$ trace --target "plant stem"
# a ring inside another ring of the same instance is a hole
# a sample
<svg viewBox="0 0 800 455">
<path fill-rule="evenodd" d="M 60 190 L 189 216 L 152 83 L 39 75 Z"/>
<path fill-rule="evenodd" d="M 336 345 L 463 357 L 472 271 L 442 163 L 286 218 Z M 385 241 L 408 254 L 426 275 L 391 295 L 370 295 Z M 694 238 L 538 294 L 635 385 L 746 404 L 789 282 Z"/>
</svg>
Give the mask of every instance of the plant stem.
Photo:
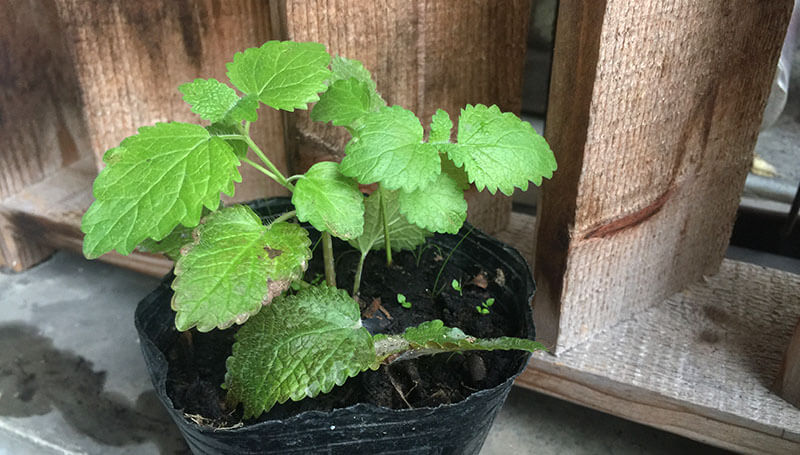
<svg viewBox="0 0 800 455">
<path fill-rule="evenodd" d="M 271 161 L 267 157 L 249 136 L 244 136 L 244 139 L 247 144 L 256 154 L 260 159 L 270 170 L 275 176 L 275 180 L 290 191 L 293 193 L 294 187 Z"/>
<path fill-rule="evenodd" d="M 336 287 L 336 279 L 334 263 L 332 241 L 331 236 L 329 232 L 322 232 L 323 255 L 325 272 L 326 283 L 332 287 Z"/>
<path fill-rule="evenodd" d="M 368 252 L 362 252 L 359 260 L 355 274 L 354 282 L 353 286 L 352 297 L 356 298 L 360 290 L 360 284 L 363 268 L 364 263 Z"/>
<path fill-rule="evenodd" d="M 392 265 L 391 243 L 389 233 L 388 221 L 387 217 L 385 200 L 384 197 L 384 192 L 383 188 L 379 184 L 378 188 L 380 200 L 380 208 L 383 225 L 384 233 L 384 246 L 386 251 L 387 265 L 388 266 Z"/>
<path fill-rule="evenodd" d="M 258 164 L 247 158 L 242 158 L 241 161 L 246 163 L 258 170 L 264 174 L 279 183 L 279 179 L 275 175 Z"/>
<path fill-rule="evenodd" d="M 288 212 L 284 213 L 271 222 L 268 228 L 272 226 L 274 224 L 284 221 L 293 217 L 296 215 L 296 211 L 293 210 Z"/>
</svg>

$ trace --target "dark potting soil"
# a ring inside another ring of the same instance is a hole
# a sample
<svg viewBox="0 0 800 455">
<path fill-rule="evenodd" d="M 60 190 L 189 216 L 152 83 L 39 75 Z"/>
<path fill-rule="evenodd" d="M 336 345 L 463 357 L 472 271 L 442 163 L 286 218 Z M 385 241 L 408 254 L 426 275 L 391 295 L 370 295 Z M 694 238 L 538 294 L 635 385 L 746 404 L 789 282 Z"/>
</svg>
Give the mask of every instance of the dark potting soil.
<svg viewBox="0 0 800 455">
<path fill-rule="evenodd" d="M 365 263 L 360 295 L 364 326 L 374 333 L 395 334 L 428 320 L 442 319 L 446 326 L 456 327 L 475 337 L 522 336 L 520 324 L 502 311 L 502 288 L 506 274 L 502 269 L 484 270 L 477 265 L 459 269 L 448 262 L 438 280 L 436 296 L 432 289 L 448 252 L 429 247 L 422 252 L 419 264 L 411 252 L 393 253 L 393 266 L 387 268 L 383 251 L 371 252 Z M 461 401 L 473 392 L 499 385 L 517 370 L 520 353 L 514 351 L 447 353 L 400 362 L 362 373 L 329 393 L 310 399 L 278 405 L 255 421 L 284 419 L 308 410 L 328 411 L 362 402 L 396 409 L 430 407 Z M 242 408 L 226 409 L 225 392 L 220 386 L 224 381 L 226 359 L 230 355 L 236 329 L 201 333 L 194 331 L 182 335 L 168 354 L 170 367 L 167 382 L 167 391 L 175 407 L 197 422 L 217 427 L 231 427 L 241 423 Z M 340 288 L 351 289 L 359 254 L 343 243 L 335 243 L 337 279 Z M 306 276 L 307 281 L 319 280 L 323 272 L 321 260 L 312 261 Z M 475 308 L 489 298 L 497 299 L 487 315 L 479 314 Z M 413 305 L 410 309 L 403 308 L 396 300 L 399 292 Z M 450 284 L 454 278 L 462 283 L 462 292 L 454 290 Z"/>
</svg>

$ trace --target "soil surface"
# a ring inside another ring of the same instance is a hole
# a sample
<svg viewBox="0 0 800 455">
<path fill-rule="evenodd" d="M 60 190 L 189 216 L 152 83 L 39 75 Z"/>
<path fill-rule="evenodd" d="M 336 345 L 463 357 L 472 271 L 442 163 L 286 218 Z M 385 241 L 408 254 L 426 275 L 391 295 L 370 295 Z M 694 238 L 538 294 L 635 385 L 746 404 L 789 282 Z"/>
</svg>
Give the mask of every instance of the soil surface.
<svg viewBox="0 0 800 455">
<path fill-rule="evenodd" d="M 441 319 L 448 326 L 461 328 L 467 334 L 478 337 L 523 336 L 521 325 L 503 312 L 503 288 L 506 272 L 500 269 L 484 270 L 475 265 L 457 264 L 455 259 L 445 260 L 449 252 L 434 247 L 423 250 L 419 258 L 412 252 L 393 253 L 393 265 L 387 268 L 384 251 L 372 252 L 366 259 L 359 298 L 365 327 L 373 333 L 401 333 L 408 327 L 433 319 Z M 400 362 L 361 374 L 326 394 L 314 398 L 278 405 L 255 421 L 284 419 L 308 410 L 328 411 L 362 402 L 396 409 L 429 407 L 461 401 L 475 391 L 497 386 L 517 371 L 522 354 L 516 350 L 491 352 L 447 353 Z M 236 409 L 226 409 L 224 390 L 219 386 L 224 382 L 225 362 L 231 351 L 235 329 L 205 333 L 193 331 L 183 335 L 168 354 L 170 367 L 168 374 L 167 391 L 175 406 L 197 422 L 219 427 L 229 427 L 241 424 L 241 405 Z M 340 288 L 351 289 L 359 253 L 343 243 L 335 243 L 337 279 Z M 317 253 L 306 275 L 306 281 L 319 280 L 324 272 Z M 476 307 L 489 298 L 496 299 L 488 314 L 479 314 Z M 403 308 L 396 300 L 399 292 L 413 305 L 410 309 Z M 451 284 L 453 279 L 461 281 L 462 292 L 455 290 Z"/>
</svg>

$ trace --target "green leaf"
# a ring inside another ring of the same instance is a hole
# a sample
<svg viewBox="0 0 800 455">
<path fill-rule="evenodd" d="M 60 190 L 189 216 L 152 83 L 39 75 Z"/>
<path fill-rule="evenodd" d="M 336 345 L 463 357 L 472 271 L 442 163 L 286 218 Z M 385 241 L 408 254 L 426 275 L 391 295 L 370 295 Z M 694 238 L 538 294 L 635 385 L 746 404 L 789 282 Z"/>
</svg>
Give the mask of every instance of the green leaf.
<svg viewBox="0 0 800 455">
<path fill-rule="evenodd" d="M 159 123 L 154 126 L 140 128 L 138 134 L 125 139 L 117 151 L 108 158 L 109 164 L 95 180 L 93 192 L 96 199 L 83 217 L 81 229 L 85 234 L 83 248 L 86 257 L 95 258 L 113 249 L 126 256 L 147 237 L 160 241 L 179 224 L 189 227 L 197 226 L 204 206 L 214 211 L 219 205 L 221 192 L 234 195 L 234 183 L 242 180 L 237 168 L 240 163 L 230 146 L 222 139 L 214 137 L 202 126 L 182 123 Z"/>
<path fill-rule="evenodd" d="M 434 145 L 422 143 L 423 129 L 417 117 L 410 111 L 398 106 L 380 108 L 378 112 L 370 113 L 362 118 L 363 125 L 358 128 L 354 137 L 347 145 L 340 169 L 343 174 L 356 178 L 362 185 L 378 182 L 385 188 L 389 190 L 403 189 L 408 191 L 427 186 L 440 174 L 440 157 Z"/>
<path fill-rule="evenodd" d="M 392 250 L 412 250 L 424 242 L 431 233 L 407 221 L 400 212 L 397 194 L 389 191 L 383 190 L 387 215 L 387 220 Z M 348 242 L 364 254 L 372 250 L 378 250 L 384 248 L 384 231 L 380 209 L 380 193 L 376 191 L 365 199 L 364 231 L 362 235 L 354 240 Z"/>
<path fill-rule="evenodd" d="M 356 121 L 372 110 L 369 89 L 366 83 L 353 78 L 335 81 L 326 92 L 320 95 L 320 99 L 313 108 L 310 115 L 313 121 L 330 122 L 336 126 L 356 127 Z"/>
<path fill-rule="evenodd" d="M 325 83 L 331 74 L 327 67 L 331 59 L 322 44 L 308 43 L 269 41 L 260 47 L 248 49 L 235 55 L 233 61 L 227 64 L 227 74 L 231 82 L 243 93 L 257 97 L 260 101 L 276 109 L 291 111 L 307 108 L 307 104 L 319 100 L 318 93 L 324 91 L 326 87 Z"/>
<path fill-rule="evenodd" d="M 213 136 L 224 135 L 241 134 L 237 127 L 238 126 L 219 123 L 214 123 L 206 127 L 207 131 Z M 248 145 L 244 140 L 232 139 L 227 139 L 222 139 L 230 145 L 238 158 L 243 158 L 247 155 L 248 149 Z"/>
<path fill-rule="evenodd" d="M 332 73 L 330 81 L 332 83 L 339 80 L 344 80 L 353 78 L 366 84 L 370 95 L 370 110 L 374 111 L 386 105 L 386 103 L 377 91 L 376 84 L 368 70 L 363 65 L 360 61 L 339 56 L 333 56 L 330 66 Z"/>
<path fill-rule="evenodd" d="M 342 290 L 324 285 L 302 289 L 296 295 L 280 297 L 245 324 L 237 333 L 232 356 L 227 359 L 226 388 L 228 392 L 228 401 L 232 404 L 244 403 L 244 418 L 256 417 L 268 410 L 276 403 L 283 403 L 290 399 L 294 401 L 328 392 L 336 385 L 342 385 L 349 378 L 370 367 L 375 361 L 375 352 L 371 336 L 361 324 L 359 305 Z"/>
<path fill-rule="evenodd" d="M 550 178 L 556 167 L 556 162 L 552 152 L 544 139 L 536 133 L 531 125 L 522 121 L 512 113 L 502 113 L 497 106 L 487 107 L 483 105 L 468 106 L 460 114 L 457 138 L 458 145 L 445 147 L 447 153 L 457 166 L 463 166 L 470 179 L 479 191 L 487 187 L 493 195 L 497 189 L 507 195 L 511 195 L 515 187 L 526 190 L 529 181 L 540 186 L 543 177 Z"/>
<path fill-rule="evenodd" d="M 470 188 L 469 178 L 463 168 L 457 166 L 449 159 L 445 157 L 442 157 L 442 163 L 441 172 L 448 175 L 451 178 L 457 182 L 459 188 L 463 191 Z"/>
<path fill-rule="evenodd" d="M 191 105 L 191 110 L 205 120 L 214 123 L 234 124 L 246 120 L 253 122 L 257 120 L 258 99 L 251 96 L 240 98 L 233 88 L 215 79 L 199 79 L 180 85 L 179 90 L 183 95 L 184 101 Z"/>
<path fill-rule="evenodd" d="M 441 320 L 432 320 L 407 329 L 402 335 L 376 336 L 374 342 L 378 363 L 402 360 L 445 352 L 453 352 L 473 350 L 489 351 L 494 350 L 522 350 L 532 352 L 546 349 L 542 344 L 528 339 L 509 337 L 502 337 L 490 339 L 481 339 L 464 334 L 464 332 L 457 328 L 446 327 Z"/>
<path fill-rule="evenodd" d="M 183 226 L 177 226 L 173 231 L 160 241 L 156 241 L 148 238 L 138 245 L 138 250 L 150 253 L 162 253 L 174 261 L 180 257 L 180 251 L 182 247 L 192 242 L 192 228 L 188 228 Z"/>
<path fill-rule="evenodd" d="M 409 222 L 429 231 L 454 234 L 458 232 L 467 217 L 467 204 L 462 191 L 457 182 L 443 172 L 431 185 L 411 192 L 399 191 L 398 196 L 399 210 Z"/>
<path fill-rule="evenodd" d="M 296 209 L 298 220 L 310 222 L 318 231 L 326 231 L 337 237 L 346 240 L 360 236 L 363 232 L 364 214 L 364 197 L 361 193 L 356 182 L 340 173 L 338 163 L 325 161 L 314 164 L 296 184 L 292 198 L 292 202 Z"/>
<path fill-rule="evenodd" d="M 442 109 L 438 109 L 432 117 L 430 134 L 429 139 L 429 143 L 448 143 L 450 140 L 451 132 L 453 125 L 448 113 Z"/>
<path fill-rule="evenodd" d="M 224 329 L 235 323 L 241 324 L 289 287 L 290 283 L 302 275 L 311 256 L 310 243 L 307 232 L 296 224 L 281 222 L 264 227 L 259 217 L 249 207 L 237 205 L 223 209 L 208 216 L 193 234 L 194 240 L 176 263 L 174 274 L 172 308 L 177 312 L 175 321 L 177 329 L 183 331 L 196 326 L 199 331 L 206 332 L 216 327 Z"/>
</svg>

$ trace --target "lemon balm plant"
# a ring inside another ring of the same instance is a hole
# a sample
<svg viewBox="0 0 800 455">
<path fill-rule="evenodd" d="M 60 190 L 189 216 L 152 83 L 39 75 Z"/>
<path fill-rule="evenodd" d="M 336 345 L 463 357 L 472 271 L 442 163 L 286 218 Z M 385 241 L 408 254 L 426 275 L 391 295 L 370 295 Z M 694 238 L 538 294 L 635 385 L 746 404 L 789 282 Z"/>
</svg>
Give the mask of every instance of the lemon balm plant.
<svg viewBox="0 0 800 455">
<path fill-rule="evenodd" d="M 399 106 L 387 106 L 370 75 L 360 62 L 329 55 L 321 44 L 272 41 L 236 54 L 226 69 L 231 85 L 212 79 L 198 79 L 179 87 L 186 101 L 207 126 L 173 122 L 144 127 L 104 155 L 105 169 L 98 175 L 93 188 L 95 200 L 83 218 L 84 254 L 92 259 L 112 250 L 127 255 L 137 248 L 163 252 L 175 260 L 172 304 L 177 329 L 205 332 L 239 325 L 223 385 L 230 405 L 243 404 L 245 418 L 258 416 L 276 404 L 325 393 L 360 372 L 403 359 L 450 351 L 513 349 L 532 351 L 543 348 L 531 340 L 507 337 L 479 340 L 434 319 L 395 335 L 370 334 L 362 325 L 357 296 L 364 259 L 370 251 L 383 249 L 390 264 L 393 250 L 414 250 L 432 233 L 457 233 L 466 218 L 467 206 L 462 192 L 472 184 L 478 189 L 507 194 L 552 175 L 556 163 L 546 142 L 526 123 L 494 106 L 467 106 L 460 112 L 455 141 L 451 141 L 453 124 L 448 113 L 439 109 L 432 118 L 428 138 L 415 114 Z M 284 176 L 248 134 L 262 104 L 280 110 L 306 109 L 312 103 L 311 119 L 346 128 L 352 136 L 341 162 L 319 162 L 302 175 Z M 265 224 L 247 205 L 220 206 L 221 192 L 232 196 L 241 165 L 250 165 L 291 192 L 294 209 Z M 331 236 L 348 241 L 361 255 L 352 292 L 336 288 Z M 296 220 L 321 231 L 325 282 L 315 286 L 302 280 L 312 255 L 310 235 Z M 362 195 L 358 184 L 378 184 L 371 196 Z M 260 162 L 246 158 L 251 149 Z"/>
</svg>

